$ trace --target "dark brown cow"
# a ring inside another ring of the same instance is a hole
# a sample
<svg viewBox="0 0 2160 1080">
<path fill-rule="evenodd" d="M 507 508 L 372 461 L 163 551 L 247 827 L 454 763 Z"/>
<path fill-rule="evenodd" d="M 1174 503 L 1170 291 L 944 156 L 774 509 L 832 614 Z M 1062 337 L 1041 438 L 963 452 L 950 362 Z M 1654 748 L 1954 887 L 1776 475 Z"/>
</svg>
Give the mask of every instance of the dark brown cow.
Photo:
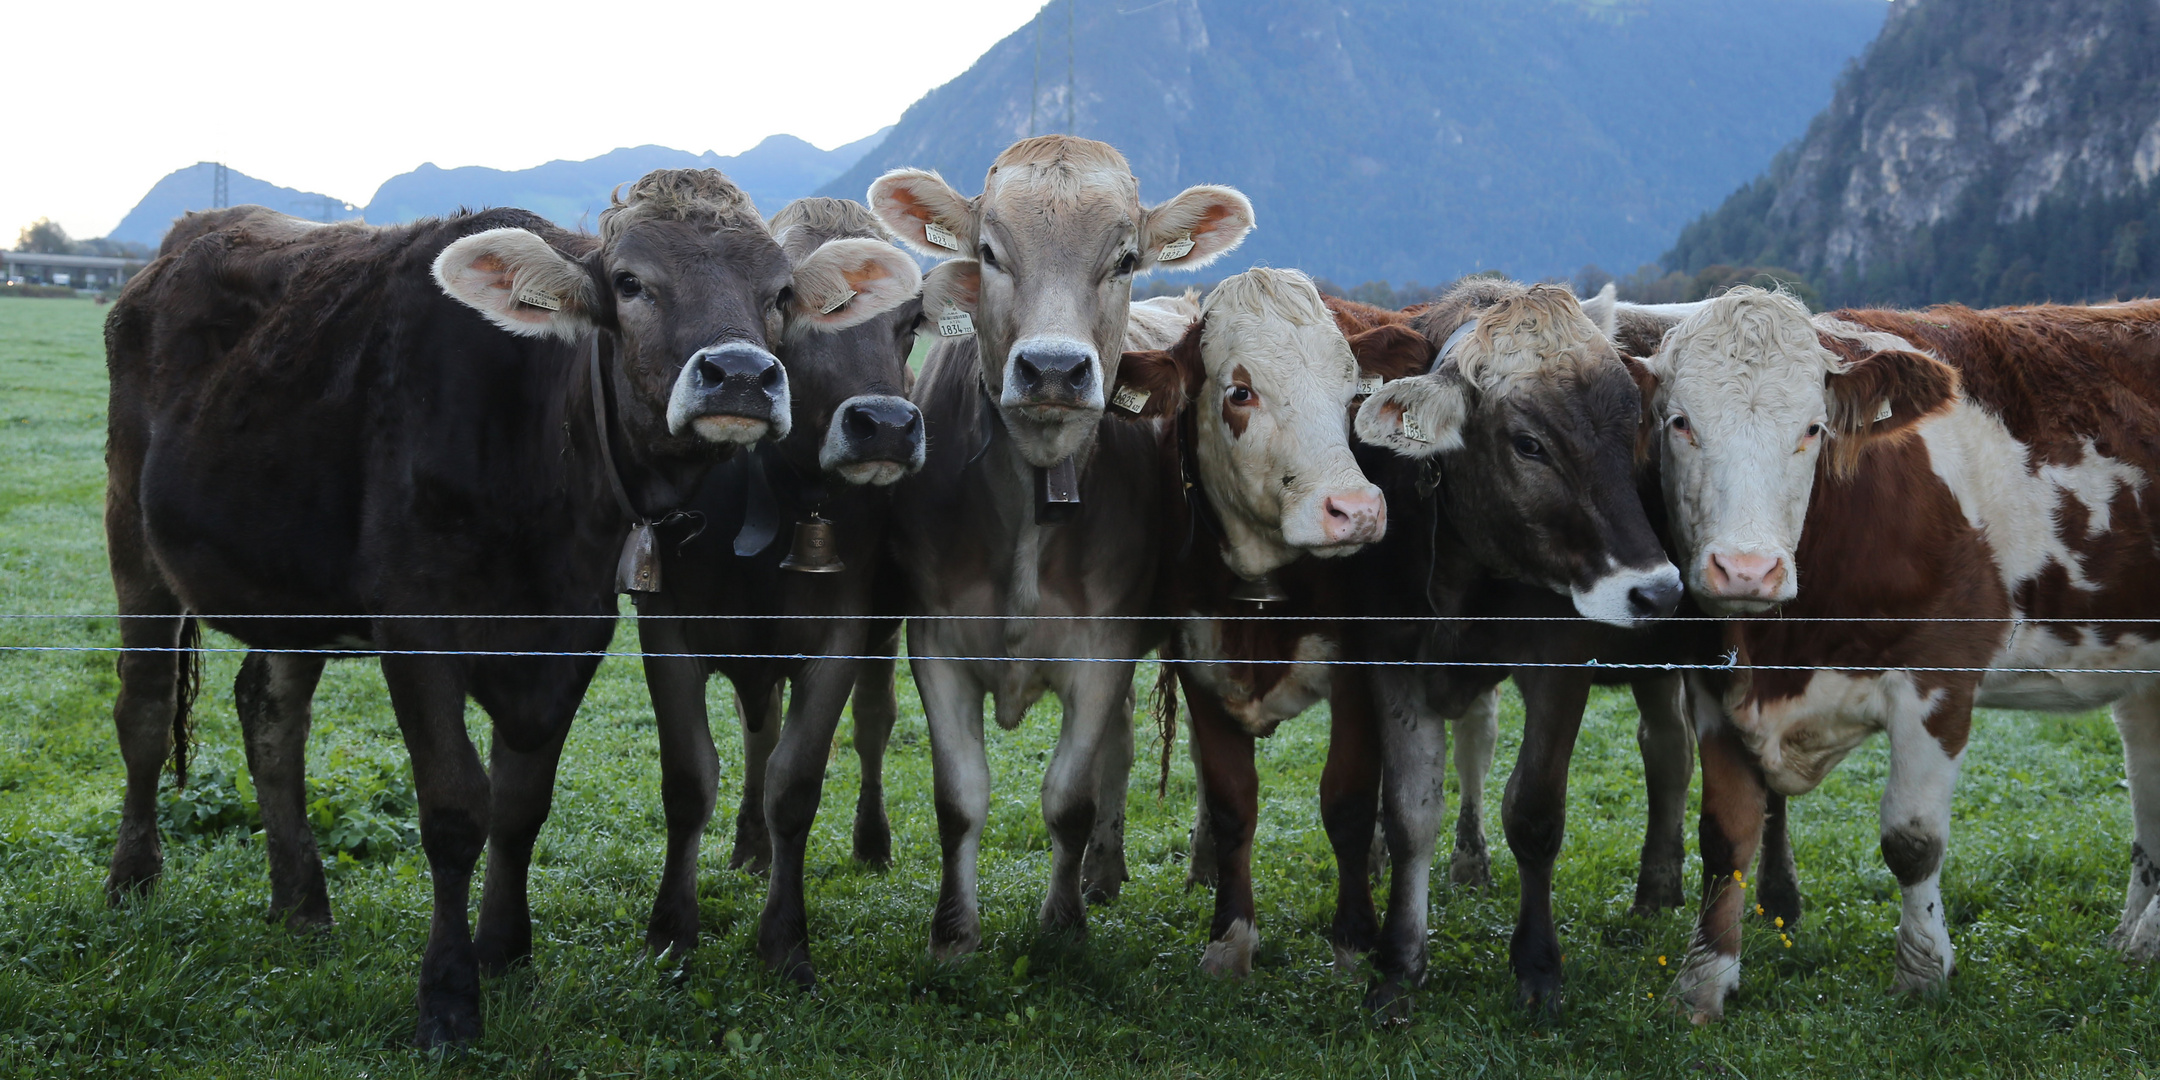
<svg viewBox="0 0 2160 1080">
<path fill-rule="evenodd" d="M 1970 738 L 1973 706 L 2080 711 L 2111 702 L 2124 743 L 2136 826 L 2125 906 L 2114 940 L 2129 959 L 2153 959 L 2160 945 L 2160 678 L 2160 636 L 2138 621 L 2160 614 L 2160 538 L 2142 499 L 2160 458 L 2160 301 L 2085 308 L 2049 306 L 1995 310 L 1849 311 L 1814 317 L 1785 295 L 1739 288 L 1679 318 L 1650 364 L 1663 431 L 1665 491 L 1693 591 L 1704 606 L 1741 616 L 1780 604 L 1778 615 L 1728 624 L 1739 671 L 1689 679 L 1703 739 L 1703 911 L 1676 992 L 1698 1021 L 1716 1018 L 1737 981 L 1746 870 L 1757 849 L 1768 794 L 1804 794 L 1858 744 L 1879 730 L 1890 738 L 1891 766 L 1880 819 L 1883 859 L 1902 886 L 1896 987 L 1911 992 L 1942 984 L 1954 967 L 1939 884 L 1954 781 Z"/>
<path fill-rule="evenodd" d="M 777 348 L 790 377 L 794 418 L 788 438 L 760 445 L 715 467 L 685 508 L 697 516 L 662 532 L 665 591 L 639 595 L 640 639 L 644 661 L 661 743 L 662 790 L 668 821 L 668 856 L 646 935 L 652 949 L 685 951 L 698 943 L 697 868 L 699 838 L 713 812 L 719 766 L 705 712 L 706 681 L 716 671 L 734 683 L 743 730 L 743 790 L 730 866 L 771 871 L 765 921 L 775 941 L 801 938 L 803 847 L 819 800 L 834 731 L 865 654 L 888 633 L 871 621 L 892 483 L 920 467 L 925 451 L 920 412 L 905 398 L 906 362 L 922 317 L 918 299 L 839 333 L 787 332 Z M 872 692 L 856 699 L 854 744 L 866 778 L 858 801 L 857 857 L 882 865 L 891 855 L 879 784 L 882 752 L 894 718 L 888 664 L 878 664 Z M 770 227 L 788 256 L 800 260 L 834 239 L 883 239 L 886 233 L 864 206 L 843 199 L 796 200 L 773 217 Z M 832 560 L 807 570 L 783 566 L 797 521 L 828 520 Z M 786 967 L 785 950 L 765 958 L 776 968 Z"/>
<path fill-rule="evenodd" d="M 727 448 L 787 429 L 787 380 L 767 345 L 791 323 L 841 330 L 907 300 L 920 278 L 904 254 L 869 240 L 838 240 L 797 263 L 777 246 L 747 198 L 716 171 L 655 171 L 602 215 L 599 238 L 569 233 L 526 211 L 498 210 L 387 228 L 312 225 L 255 206 L 191 216 L 170 234 L 158 260 L 130 283 L 106 324 L 111 389 L 106 530 L 126 647 L 172 650 L 198 618 L 258 649 L 246 658 L 234 689 L 269 843 L 273 908 L 295 927 L 327 924 L 331 910 L 305 809 L 304 754 L 311 697 L 329 649 L 383 650 L 382 668 L 413 765 L 435 909 L 418 988 L 420 1044 L 463 1043 L 481 1032 L 478 977 L 530 955 L 526 872 L 567 728 L 613 632 L 619 562 L 631 524 L 675 509 Z M 160 875 L 155 789 L 184 705 L 185 666 L 168 650 L 124 653 L 115 715 L 129 779 L 107 890 L 115 903 Z M 465 732 L 466 698 L 488 710 L 495 735 L 486 768 Z M 490 856 L 477 936 L 467 929 L 469 881 L 483 846 Z"/>
</svg>

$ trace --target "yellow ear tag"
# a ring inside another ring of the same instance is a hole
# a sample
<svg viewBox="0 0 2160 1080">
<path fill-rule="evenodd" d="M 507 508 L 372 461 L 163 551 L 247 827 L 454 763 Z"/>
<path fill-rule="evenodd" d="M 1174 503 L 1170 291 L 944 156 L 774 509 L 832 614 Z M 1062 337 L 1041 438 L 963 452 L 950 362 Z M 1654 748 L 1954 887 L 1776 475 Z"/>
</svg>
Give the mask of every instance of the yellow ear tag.
<svg viewBox="0 0 2160 1080">
<path fill-rule="evenodd" d="M 932 221 L 925 224 L 924 229 L 925 237 L 929 243 L 956 252 L 962 249 L 957 235 L 939 222 Z"/>
<path fill-rule="evenodd" d="M 1873 419 L 1872 423 L 1878 423 L 1884 420 L 1889 419 L 1894 415 L 1893 409 L 1890 403 L 1885 399 L 1880 405 L 1878 410 Z"/>
<path fill-rule="evenodd" d="M 561 311 L 561 301 L 553 295 L 538 290 L 527 289 L 519 292 L 516 297 L 518 303 L 550 311 Z"/>
<path fill-rule="evenodd" d="M 1419 443 L 1430 443 L 1434 441 L 1414 412 L 1405 409 L 1402 415 L 1401 431 L 1404 437 Z"/>
<path fill-rule="evenodd" d="M 1357 396 L 1364 397 L 1369 396 L 1379 391 L 1384 384 L 1384 380 L 1381 376 L 1361 373 L 1357 385 Z"/>
<path fill-rule="evenodd" d="M 820 314 L 831 314 L 844 306 L 858 295 L 857 291 L 849 290 L 828 303 L 820 310 Z"/>
<path fill-rule="evenodd" d="M 971 317 L 968 313 L 957 308 L 949 308 L 938 317 L 937 328 L 939 335 L 947 338 L 973 335 L 975 331 Z"/>
<path fill-rule="evenodd" d="M 1113 396 L 1113 405 L 1135 415 L 1139 415 L 1151 396 L 1149 391 L 1121 384 Z"/>
<path fill-rule="evenodd" d="M 1164 244 L 1158 254 L 1158 262 L 1170 262 L 1185 258 L 1196 246 L 1189 232 L 1177 239 Z"/>
</svg>

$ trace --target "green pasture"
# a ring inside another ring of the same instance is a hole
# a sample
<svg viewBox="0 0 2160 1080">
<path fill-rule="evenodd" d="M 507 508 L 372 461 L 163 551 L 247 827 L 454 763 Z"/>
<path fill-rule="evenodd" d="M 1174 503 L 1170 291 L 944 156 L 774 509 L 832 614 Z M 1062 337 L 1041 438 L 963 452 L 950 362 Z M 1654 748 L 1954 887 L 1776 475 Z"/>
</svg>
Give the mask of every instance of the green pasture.
<svg viewBox="0 0 2160 1080">
<path fill-rule="evenodd" d="M 533 876 L 537 952 L 530 967 L 486 985 L 486 1038 L 447 1060 L 408 1050 L 429 883 L 414 838 L 409 774 L 374 663 L 342 661 L 323 680 L 309 765 L 339 925 L 330 934 L 299 938 L 262 919 L 269 886 L 228 691 L 238 657 L 209 657 L 195 784 L 167 795 L 167 873 L 155 898 L 111 911 L 100 893 L 122 782 L 108 714 L 116 683 L 108 652 L 0 652 L 0 1076 L 388 1077 L 412 1075 L 574 1077 L 1541 1077 L 2160 1077 L 2160 971 L 2125 967 L 2104 942 L 2118 915 L 2131 829 L 2118 742 L 2106 716 L 1985 715 L 1960 787 L 1944 889 L 1960 967 L 1946 995 L 1914 1000 L 1889 997 L 1897 888 L 1876 854 L 1875 811 L 1887 762 L 1877 741 L 1793 810 L 1807 914 L 1786 947 L 1772 928 L 1751 924 L 1744 987 L 1722 1025 L 1696 1030 L 1664 998 L 1691 917 L 1627 918 L 1643 816 L 1632 704 L 1624 693 L 1596 695 L 1579 750 L 1558 900 L 1569 987 L 1564 1016 L 1536 1022 L 1517 1011 L 1505 958 L 1517 878 L 1496 820 L 1521 718 L 1511 698 L 1487 803 L 1497 882 L 1489 893 L 1435 889 L 1431 979 L 1409 1024 L 1377 1030 L 1359 1012 L 1362 980 L 1330 969 L 1332 866 L 1313 799 L 1326 742 L 1324 715 L 1291 723 L 1263 747 L 1264 809 L 1256 861 L 1263 944 L 1252 980 L 1220 983 L 1197 972 L 1212 899 L 1186 887 L 1181 850 L 1194 792 L 1180 746 L 1164 799 L 1154 793 L 1158 744 L 1144 732 L 1129 807 L 1132 880 L 1116 904 L 1094 909 L 1085 942 L 1039 938 L 1033 924 L 1048 859 L 1036 789 L 1055 726 L 1047 705 L 1016 732 L 989 735 L 996 790 L 983 858 L 984 949 L 959 963 L 930 962 L 924 948 L 938 873 L 929 755 L 909 686 L 889 768 L 897 863 L 881 874 L 850 863 L 847 830 L 858 777 L 843 724 L 811 853 L 809 904 L 822 988 L 802 994 L 763 975 L 751 947 L 762 882 L 725 868 L 740 770 L 727 767 L 701 889 L 706 946 L 679 967 L 646 957 L 640 939 L 663 840 L 652 718 L 634 662 L 607 662 L 574 730 Z M 86 301 L 0 298 L 0 614 L 65 617 L 0 620 L 0 646 L 110 646 L 117 643 L 100 533 L 104 392 L 100 308 Z M 738 761 L 731 695 L 712 689 L 724 761 Z"/>
</svg>

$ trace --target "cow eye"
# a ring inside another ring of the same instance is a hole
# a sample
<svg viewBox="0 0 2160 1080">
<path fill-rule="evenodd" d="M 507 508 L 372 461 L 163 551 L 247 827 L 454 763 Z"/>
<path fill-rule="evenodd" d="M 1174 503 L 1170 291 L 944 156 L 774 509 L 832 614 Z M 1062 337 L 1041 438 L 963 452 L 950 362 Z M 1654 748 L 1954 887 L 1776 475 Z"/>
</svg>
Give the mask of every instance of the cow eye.
<svg viewBox="0 0 2160 1080">
<path fill-rule="evenodd" d="M 1250 407 L 1256 405 L 1258 401 L 1258 395 L 1248 387 L 1243 385 L 1234 385 L 1226 392 L 1226 400 L 1231 404 L 1243 407 Z"/>
<path fill-rule="evenodd" d="M 979 247 L 979 260 L 983 266 L 995 269 L 1000 266 L 989 244 L 985 243 Z"/>
<path fill-rule="evenodd" d="M 1805 434 L 1805 438 L 1812 439 L 1822 434 L 1823 430 L 1823 425 L 1819 422 L 1809 424 Z"/>
<path fill-rule="evenodd" d="M 618 272 L 614 279 L 614 286 L 619 296 L 624 299 L 631 299 L 637 297 L 643 293 L 643 285 L 633 274 L 626 272 Z"/>
<path fill-rule="evenodd" d="M 1520 456 L 1530 459 L 1542 459 L 1544 455 L 1544 446 L 1535 438 L 1526 434 L 1516 434 L 1513 439 L 1513 447 Z"/>
<path fill-rule="evenodd" d="M 1120 259 L 1116 266 L 1116 274 L 1122 277 L 1131 275 L 1136 271 L 1137 263 L 1137 254 L 1133 252 L 1126 252 Z"/>
<path fill-rule="evenodd" d="M 1684 434 L 1691 433 L 1691 427 L 1687 418 L 1683 415 L 1674 415 L 1669 422 L 1672 430 Z"/>
<path fill-rule="evenodd" d="M 793 291 L 791 286 L 785 286 L 776 294 L 773 304 L 774 310 L 785 312 L 793 298 Z"/>
</svg>

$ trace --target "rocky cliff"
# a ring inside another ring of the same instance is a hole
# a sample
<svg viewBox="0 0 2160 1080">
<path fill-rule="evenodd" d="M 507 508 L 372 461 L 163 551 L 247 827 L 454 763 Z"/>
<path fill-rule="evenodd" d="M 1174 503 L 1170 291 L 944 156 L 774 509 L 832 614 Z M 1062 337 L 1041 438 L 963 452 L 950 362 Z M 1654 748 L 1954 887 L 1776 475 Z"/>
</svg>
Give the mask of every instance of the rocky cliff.
<svg viewBox="0 0 2160 1080">
<path fill-rule="evenodd" d="M 1786 265 L 1811 277 L 1833 303 L 1961 300 L 1979 304 L 2124 295 L 2160 289 L 2160 0 L 1896 0 L 1880 36 L 1839 82 L 1831 104 L 1764 175 L 1683 232 L 1664 264 L 1690 274 L 1714 263 Z"/>
</svg>

